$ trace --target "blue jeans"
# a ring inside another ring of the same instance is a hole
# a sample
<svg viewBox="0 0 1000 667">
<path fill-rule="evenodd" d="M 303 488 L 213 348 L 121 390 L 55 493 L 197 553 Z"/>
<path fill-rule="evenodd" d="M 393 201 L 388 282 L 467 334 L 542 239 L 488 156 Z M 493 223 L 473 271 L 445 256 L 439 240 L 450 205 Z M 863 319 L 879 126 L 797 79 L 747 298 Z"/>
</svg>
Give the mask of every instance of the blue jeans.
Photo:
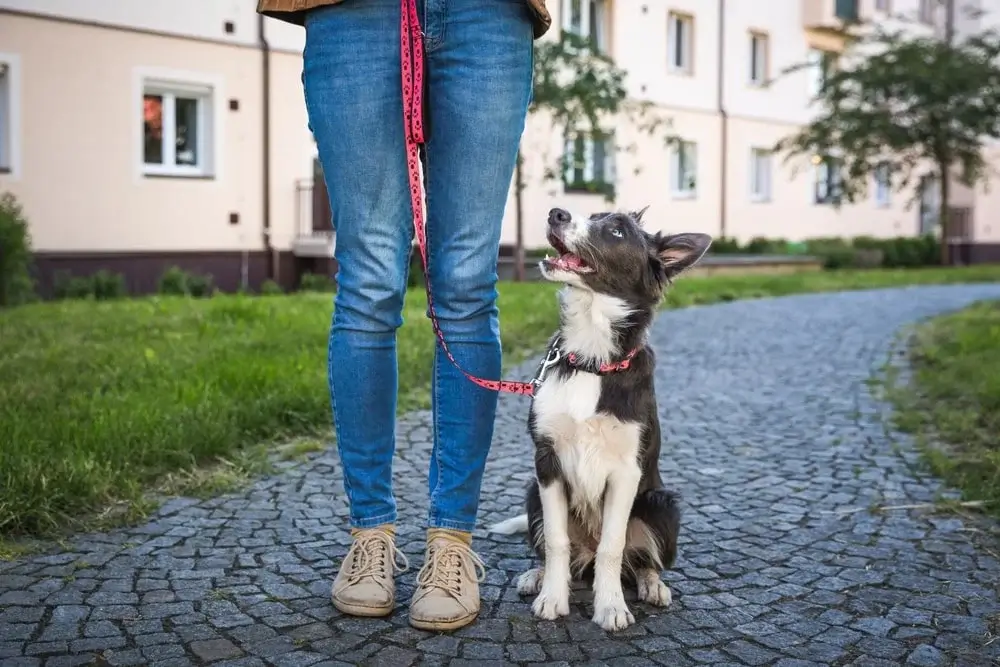
<svg viewBox="0 0 1000 667">
<path fill-rule="evenodd" d="M 335 427 L 352 525 L 359 529 L 396 521 L 397 511 L 391 484 L 398 382 L 395 332 L 401 324 L 413 232 L 406 163 L 400 68 L 400 0 L 348 0 L 308 12 L 303 77 L 308 115 L 328 189 L 337 236 L 338 287 L 329 341 L 329 378 Z M 531 92 L 533 36 L 526 0 L 424 0 L 419 5 L 428 69 L 427 101 L 430 119 L 426 172 L 430 277 L 439 324 L 457 361 L 471 373 L 490 380 L 501 377 L 501 357 L 496 299 L 497 261 L 501 224 Z M 433 446 L 429 474 L 429 527 L 472 531 L 476 518 L 482 477 L 493 434 L 497 395 L 468 381 L 436 346 L 432 380 Z"/>
</svg>

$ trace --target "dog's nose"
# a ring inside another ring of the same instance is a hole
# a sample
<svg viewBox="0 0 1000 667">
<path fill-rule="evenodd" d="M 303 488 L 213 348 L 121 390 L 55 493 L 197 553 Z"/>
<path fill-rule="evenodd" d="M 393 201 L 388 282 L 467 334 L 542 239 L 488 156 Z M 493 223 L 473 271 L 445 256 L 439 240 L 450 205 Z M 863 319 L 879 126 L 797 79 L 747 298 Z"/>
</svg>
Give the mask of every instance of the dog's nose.
<svg viewBox="0 0 1000 667">
<path fill-rule="evenodd" d="M 553 226 L 564 225 L 568 224 L 571 220 L 572 216 L 568 211 L 560 208 L 554 208 L 549 211 L 548 221 L 549 225 Z"/>
</svg>

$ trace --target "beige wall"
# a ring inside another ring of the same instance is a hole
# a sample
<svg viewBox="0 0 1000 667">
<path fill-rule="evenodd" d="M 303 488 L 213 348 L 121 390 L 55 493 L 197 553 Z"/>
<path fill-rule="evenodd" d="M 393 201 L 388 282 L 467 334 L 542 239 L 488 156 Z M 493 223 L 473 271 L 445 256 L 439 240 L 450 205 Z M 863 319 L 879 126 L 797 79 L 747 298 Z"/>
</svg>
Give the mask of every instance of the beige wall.
<svg viewBox="0 0 1000 667">
<path fill-rule="evenodd" d="M 677 198 L 670 188 L 670 150 L 658 139 L 630 134 L 627 127 L 616 127 L 624 147 L 636 147 L 635 153 L 618 153 L 618 199 L 611 205 L 600 195 L 564 194 L 560 182 L 542 182 L 543 164 L 556 164 L 561 143 L 543 118 L 531 118 L 522 145 L 526 152 L 524 205 L 525 219 L 525 242 L 528 247 L 545 246 L 545 222 L 548 210 L 555 205 L 587 212 L 606 210 L 611 206 L 632 209 L 650 206 L 646 218 L 649 230 L 704 232 L 719 236 L 722 216 L 722 147 L 721 118 L 718 114 L 663 108 L 658 112 L 672 121 L 671 132 L 686 140 L 698 143 L 698 185 L 695 197 Z M 784 164 L 779 156 L 772 156 L 771 195 L 769 201 L 754 201 L 750 191 L 751 148 L 768 148 L 797 126 L 731 116 L 728 122 L 726 178 L 726 234 L 745 241 L 755 236 L 800 240 L 808 237 L 869 235 L 882 237 L 914 234 L 917 228 L 917 209 L 906 210 L 906 197 L 894 192 L 887 207 L 876 204 L 873 190 L 864 201 L 838 209 L 813 203 L 813 172 L 810 164 Z M 503 243 L 515 243 L 515 202 L 512 190 L 504 226 Z"/>
<path fill-rule="evenodd" d="M 2 51 L 18 55 L 20 94 L 12 103 L 19 107 L 20 163 L 14 174 L 0 175 L 0 188 L 18 195 L 31 221 L 35 247 L 40 251 L 174 251 L 262 249 L 262 103 L 261 56 L 257 49 L 5 14 L 0 24 Z M 215 172 L 212 178 L 149 177 L 141 175 L 141 72 L 148 72 L 213 85 Z M 311 140 L 306 124 L 299 77 L 301 57 L 287 54 L 272 55 L 272 210 L 275 244 L 280 248 L 290 247 L 293 227 L 295 179 L 311 176 Z M 229 110 L 229 100 L 238 100 L 238 110 Z M 230 214 L 237 214 L 240 222 L 231 225 Z"/>
</svg>

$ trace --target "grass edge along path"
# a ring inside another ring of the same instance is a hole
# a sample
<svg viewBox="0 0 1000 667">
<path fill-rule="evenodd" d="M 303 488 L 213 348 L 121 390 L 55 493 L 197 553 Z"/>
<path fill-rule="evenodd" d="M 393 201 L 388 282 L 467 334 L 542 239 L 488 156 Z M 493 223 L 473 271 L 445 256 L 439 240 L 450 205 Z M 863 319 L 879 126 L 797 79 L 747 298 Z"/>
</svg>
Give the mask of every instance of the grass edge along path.
<svg viewBox="0 0 1000 667">
<path fill-rule="evenodd" d="M 316 438 L 328 438 L 330 420 L 326 376 L 326 334 L 333 306 L 329 293 L 269 297 L 219 296 L 211 299 L 151 298 L 118 301 L 41 303 L 0 312 L 0 460 L 0 536 L 43 535 L 139 519 L 154 506 L 148 502 L 150 488 L 166 493 L 219 493 L 258 473 L 272 447 L 286 442 L 292 451 L 317 449 Z M 779 275 L 681 277 L 668 294 L 664 307 L 672 308 L 767 296 L 926 284 L 999 282 L 1000 265 L 959 268 L 813 272 Z M 502 283 L 499 304 L 506 369 L 537 352 L 557 324 L 555 286 L 544 283 Z M 425 295 L 419 288 L 408 293 L 404 327 L 399 331 L 400 412 L 426 407 L 434 336 L 424 313 Z M 207 465 L 215 472 L 207 476 L 199 472 Z"/>
<path fill-rule="evenodd" d="M 892 406 L 892 423 L 899 430 L 913 435 L 923 461 L 930 471 L 961 492 L 965 507 L 974 507 L 1000 519 L 1000 301 L 989 300 L 976 303 L 966 308 L 926 320 L 913 327 L 903 349 L 908 364 L 903 374 L 897 369 L 888 370 L 883 384 L 886 397 Z M 907 382 L 900 381 L 905 373 Z"/>
</svg>

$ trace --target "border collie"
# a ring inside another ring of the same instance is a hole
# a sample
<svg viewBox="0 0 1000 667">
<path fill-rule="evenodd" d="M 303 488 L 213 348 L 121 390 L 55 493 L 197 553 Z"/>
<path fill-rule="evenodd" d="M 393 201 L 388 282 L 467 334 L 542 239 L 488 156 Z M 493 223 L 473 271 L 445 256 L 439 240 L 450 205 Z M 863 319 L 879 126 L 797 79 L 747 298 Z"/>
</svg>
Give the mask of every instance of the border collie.
<svg viewBox="0 0 1000 667">
<path fill-rule="evenodd" d="M 675 562 L 680 518 L 677 495 L 664 488 L 658 468 L 661 440 L 653 378 L 654 356 L 646 339 L 664 291 L 676 275 L 698 262 L 713 241 L 709 235 L 692 233 L 666 235 L 646 232 L 642 225 L 643 210 L 633 213 L 612 212 L 580 217 L 555 207 L 548 216 L 548 241 L 559 255 L 540 262 L 542 277 L 565 285 L 560 294 L 561 324 L 534 379 L 536 387 L 527 425 L 535 446 L 535 478 L 526 491 L 526 514 L 492 525 L 491 532 L 509 534 L 526 531 L 542 566 L 525 572 L 517 580 L 521 595 L 536 595 L 532 608 L 535 617 L 549 620 L 568 615 L 571 579 L 593 582 L 595 623 L 607 631 L 621 630 L 636 622 L 624 598 L 623 583 L 635 586 L 639 599 L 661 607 L 671 604 L 671 592 L 659 575 Z"/>
</svg>

